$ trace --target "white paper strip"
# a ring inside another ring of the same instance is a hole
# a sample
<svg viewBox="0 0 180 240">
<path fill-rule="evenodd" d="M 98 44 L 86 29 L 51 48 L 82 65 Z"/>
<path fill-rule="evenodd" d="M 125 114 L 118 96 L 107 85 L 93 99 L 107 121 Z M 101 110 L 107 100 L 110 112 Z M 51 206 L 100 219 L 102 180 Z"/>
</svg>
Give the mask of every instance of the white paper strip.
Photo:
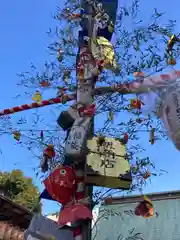
<svg viewBox="0 0 180 240">
<path fill-rule="evenodd" d="M 170 137 L 178 150 L 180 150 L 180 88 L 172 88 L 167 91 L 164 101 L 164 103 L 162 106 L 162 114 L 161 118 L 167 128 L 169 137 Z"/>
</svg>

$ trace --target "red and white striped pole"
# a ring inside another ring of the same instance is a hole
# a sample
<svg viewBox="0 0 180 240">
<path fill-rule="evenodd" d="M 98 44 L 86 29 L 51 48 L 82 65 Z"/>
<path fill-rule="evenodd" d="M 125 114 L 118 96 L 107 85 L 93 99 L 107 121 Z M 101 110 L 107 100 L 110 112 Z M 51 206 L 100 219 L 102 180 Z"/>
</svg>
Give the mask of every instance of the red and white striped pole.
<svg viewBox="0 0 180 240">
<path fill-rule="evenodd" d="M 141 93 L 147 92 L 153 90 L 168 86 L 171 81 L 173 85 L 173 81 L 176 79 L 180 78 L 180 71 L 173 71 L 175 72 L 164 74 L 163 74 L 151 77 L 146 77 L 141 81 L 135 81 L 128 83 L 119 84 L 105 87 L 99 87 L 94 89 L 94 95 L 102 95 L 106 93 L 117 92 L 124 94 Z M 40 103 L 34 102 L 29 104 L 25 104 L 5 109 L 0 111 L 0 116 L 8 115 L 19 112 L 32 109 L 39 108 L 51 105 L 62 103 L 63 103 L 65 99 L 67 101 L 71 101 L 76 99 L 76 94 L 74 93 L 72 94 L 65 94 L 62 99 L 62 97 L 50 98 L 52 99 L 44 100 Z"/>
</svg>

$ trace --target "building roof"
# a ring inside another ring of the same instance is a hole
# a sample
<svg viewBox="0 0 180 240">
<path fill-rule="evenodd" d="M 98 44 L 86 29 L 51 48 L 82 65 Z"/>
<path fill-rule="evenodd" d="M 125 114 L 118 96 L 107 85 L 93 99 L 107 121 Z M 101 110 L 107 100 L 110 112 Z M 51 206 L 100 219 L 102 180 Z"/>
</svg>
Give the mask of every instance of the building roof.
<svg viewBox="0 0 180 240">
<path fill-rule="evenodd" d="M 104 201 L 103 205 L 112 205 L 117 204 L 130 203 L 137 202 L 141 200 L 142 200 L 142 195 L 130 195 L 132 196 L 115 197 L 106 198 Z M 176 199 L 180 198 L 180 192 L 179 190 L 177 191 L 165 192 L 161 192 L 145 194 L 146 196 L 150 197 L 152 201 L 166 200 L 171 199 Z"/>
<path fill-rule="evenodd" d="M 14 225 L 14 226 L 18 226 L 22 229 L 24 229 L 28 228 L 28 227 L 33 215 L 33 213 L 27 209 L 15 203 L 8 198 L 2 195 L 0 195 L 0 221 L 6 221 Z"/>
</svg>

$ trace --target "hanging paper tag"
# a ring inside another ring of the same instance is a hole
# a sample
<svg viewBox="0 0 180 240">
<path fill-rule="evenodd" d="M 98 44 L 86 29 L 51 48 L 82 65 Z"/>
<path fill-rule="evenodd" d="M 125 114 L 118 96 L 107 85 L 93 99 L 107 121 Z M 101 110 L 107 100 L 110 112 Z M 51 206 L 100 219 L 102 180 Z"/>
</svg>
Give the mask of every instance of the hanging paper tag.
<svg viewBox="0 0 180 240">
<path fill-rule="evenodd" d="M 88 133 L 90 128 L 91 120 L 91 118 L 89 117 L 81 117 L 76 119 L 72 127 L 68 137 L 66 141 L 65 148 L 65 155 L 70 156 L 75 156 L 77 157 L 85 153 L 85 149 L 87 138 Z"/>
</svg>

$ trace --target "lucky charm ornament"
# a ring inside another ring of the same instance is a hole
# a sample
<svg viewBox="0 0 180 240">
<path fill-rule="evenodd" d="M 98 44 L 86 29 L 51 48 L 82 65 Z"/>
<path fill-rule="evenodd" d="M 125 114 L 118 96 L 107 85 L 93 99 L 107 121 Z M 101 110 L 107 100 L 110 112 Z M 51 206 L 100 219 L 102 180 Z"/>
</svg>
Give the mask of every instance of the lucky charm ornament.
<svg viewBox="0 0 180 240">
<path fill-rule="evenodd" d="M 55 156 L 54 144 L 53 146 L 53 144 L 49 144 L 45 149 L 43 153 L 43 158 L 40 165 L 41 165 L 41 169 L 43 173 L 44 172 L 48 171 L 48 162 L 52 160 L 52 158 L 56 157 Z"/>
<path fill-rule="evenodd" d="M 154 209 L 152 201 L 148 198 L 149 197 L 144 196 L 144 200 L 139 203 L 135 210 L 135 215 L 137 216 L 141 216 L 145 218 L 150 218 L 154 216 Z"/>
</svg>

